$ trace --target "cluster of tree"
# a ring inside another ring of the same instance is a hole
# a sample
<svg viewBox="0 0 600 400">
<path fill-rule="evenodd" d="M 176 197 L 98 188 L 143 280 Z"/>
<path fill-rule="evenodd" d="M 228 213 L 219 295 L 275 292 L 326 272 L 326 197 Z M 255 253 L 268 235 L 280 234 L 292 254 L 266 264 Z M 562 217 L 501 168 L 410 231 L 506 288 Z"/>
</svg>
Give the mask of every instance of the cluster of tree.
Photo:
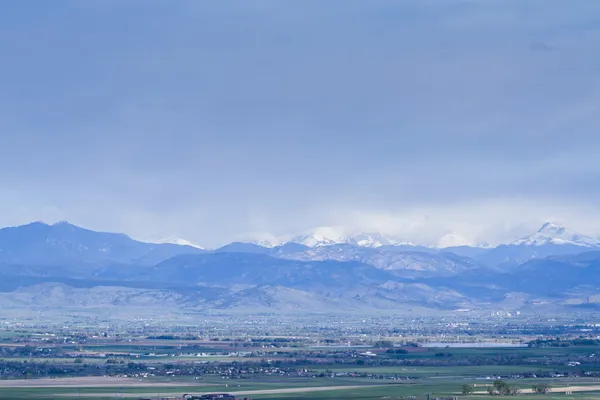
<svg viewBox="0 0 600 400">
<path fill-rule="evenodd" d="M 512 396 L 517 395 L 521 389 L 516 386 L 508 384 L 505 380 L 495 380 L 492 386 L 488 387 L 487 391 L 489 395 Z"/>
<path fill-rule="evenodd" d="M 501 380 L 496 380 L 492 386 L 487 389 L 488 393 L 491 395 L 515 395 L 519 393 L 520 389 L 514 386 L 508 385 L 505 381 Z M 551 388 L 550 385 L 543 383 L 539 383 L 532 386 L 533 393 L 538 394 L 545 394 L 549 392 Z M 474 385 L 466 384 L 462 386 L 462 395 L 470 395 L 474 393 L 475 389 Z"/>
<path fill-rule="evenodd" d="M 39 362 L 35 361 L 10 361 L 0 360 L 0 379 L 21 379 L 51 377 L 65 377 L 92 376 L 128 374 L 143 372 L 147 371 L 147 366 L 143 363 L 112 360 L 108 360 L 105 365 L 95 364 L 87 364 L 84 359 L 79 357 L 70 362 L 62 362 L 58 361 L 54 362 L 48 361 Z M 162 371 L 159 366 L 158 370 Z"/>
<path fill-rule="evenodd" d="M 466 384 L 465 383 L 462 387 L 462 394 L 465 395 L 470 395 L 474 393 L 475 389 L 474 385 Z"/>
<path fill-rule="evenodd" d="M 58 348 L 39 348 L 29 345 L 24 346 L 8 347 L 0 347 L 0 357 L 4 358 L 11 357 L 33 357 L 37 358 L 42 357 L 56 357 L 60 353 Z"/>
<path fill-rule="evenodd" d="M 596 339 L 588 338 L 562 339 L 557 337 L 553 339 L 540 339 L 534 340 L 528 343 L 528 347 L 560 347 L 583 346 L 600 346 L 600 340 Z"/>
<path fill-rule="evenodd" d="M 394 346 L 394 344 L 392 341 L 386 340 L 378 340 L 372 345 L 376 348 L 390 348 Z"/>
<path fill-rule="evenodd" d="M 545 394 L 549 392 L 550 390 L 550 385 L 542 383 L 537 383 L 539 384 L 535 384 L 532 388 L 533 392 L 537 394 Z"/>
<path fill-rule="evenodd" d="M 102 375 L 106 374 L 105 369 L 99 367 L 82 364 L 76 365 L 73 364 L 69 365 L 51 363 L 47 361 L 43 362 L 19 361 L 0 361 L 0 379 L 22 379 L 46 377 L 77 376 L 85 376 Z"/>
<path fill-rule="evenodd" d="M 373 343 L 374 348 L 387 348 L 394 347 L 395 343 L 393 341 L 389 340 L 378 340 Z M 397 345 L 401 345 L 404 347 L 412 347 L 416 348 L 422 346 L 418 343 L 414 342 L 396 342 Z"/>
<path fill-rule="evenodd" d="M 390 354 L 406 354 L 409 352 L 406 350 L 401 348 L 395 349 L 391 348 L 385 351 L 387 352 L 385 353 Z"/>
</svg>

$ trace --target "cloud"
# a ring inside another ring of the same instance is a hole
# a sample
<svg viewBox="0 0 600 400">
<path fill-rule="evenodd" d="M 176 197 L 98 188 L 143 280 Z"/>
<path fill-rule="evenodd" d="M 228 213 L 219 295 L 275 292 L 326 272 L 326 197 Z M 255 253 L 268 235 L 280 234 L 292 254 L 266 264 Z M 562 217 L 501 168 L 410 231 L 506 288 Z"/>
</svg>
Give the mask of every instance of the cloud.
<svg viewBox="0 0 600 400">
<path fill-rule="evenodd" d="M 320 226 L 376 230 L 407 235 L 407 239 L 433 243 L 453 231 L 469 240 L 498 241 L 520 234 L 554 215 L 586 233 L 600 235 L 597 230 L 600 166 L 595 151 L 600 143 L 597 133 L 600 126 L 600 32 L 595 25 L 600 9 L 594 2 L 532 1 L 383 1 L 350 1 L 342 8 L 309 1 L 292 5 L 275 1 L 214 3 L 190 2 L 105 2 L 98 1 L 39 8 L 13 6 L 0 16 L 0 34 L 9 39 L 0 43 L 6 61 L 0 67 L 0 176 L 4 192 L 0 226 L 42 219 L 64 219 L 94 228 L 127 232 L 139 238 L 183 237 L 210 247 L 252 231 L 279 235 Z"/>
<path fill-rule="evenodd" d="M 333 222 L 353 221 L 349 229 L 356 231 L 376 231 L 396 236 L 401 239 L 427 245 L 436 245 L 442 241 L 459 239 L 463 243 L 480 244 L 484 243 L 495 244 L 505 243 L 529 235 L 540 227 L 543 222 L 551 221 L 567 225 L 583 234 L 598 235 L 597 229 L 600 219 L 595 206 L 571 200 L 545 199 L 495 198 L 491 199 L 480 199 L 452 204 L 423 205 L 390 210 L 384 212 L 377 210 L 341 213 Z"/>
</svg>

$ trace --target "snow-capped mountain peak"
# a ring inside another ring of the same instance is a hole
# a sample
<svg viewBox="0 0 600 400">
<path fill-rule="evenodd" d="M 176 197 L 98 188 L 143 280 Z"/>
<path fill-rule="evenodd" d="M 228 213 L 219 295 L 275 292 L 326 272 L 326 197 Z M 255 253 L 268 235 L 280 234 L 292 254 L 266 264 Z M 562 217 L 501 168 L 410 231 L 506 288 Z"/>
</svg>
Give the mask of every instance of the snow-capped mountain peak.
<svg viewBox="0 0 600 400">
<path fill-rule="evenodd" d="M 397 239 L 386 236 L 380 233 L 359 233 L 348 237 L 348 243 L 354 244 L 361 247 L 366 247 L 375 248 L 388 245 L 396 245 L 401 243 Z"/>
<path fill-rule="evenodd" d="M 345 242 L 342 240 L 336 240 L 319 234 L 313 233 L 314 234 L 296 236 L 289 242 L 302 244 L 309 247 L 318 247 L 332 245 Z"/>
<path fill-rule="evenodd" d="M 256 240 L 249 242 L 252 244 L 256 244 L 256 245 L 264 247 L 271 248 L 275 247 L 281 244 L 279 241 L 274 241 L 266 239 L 259 239 L 261 240 Z"/>
<path fill-rule="evenodd" d="M 309 234 L 297 236 L 290 240 L 289 242 L 297 243 L 312 247 L 319 247 L 340 244 L 350 244 L 362 247 L 376 248 L 387 245 L 395 245 L 402 244 L 398 240 L 386 236 L 380 233 L 358 233 L 350 235 L 344 235 L 336 234 L 336 232 L 326 232 L 322 233 L 318 230 Z"/>
<path fill-rule="evenodd" d="M 547 221 L 537 232 L 527 237 L 518 240 L 512 243 L 514 245 L 519 245 L 540 246 L 549 244 L 568 245 L 572 245 L 584 247 L 600 247 L 600 241 L 590 237 L 579 234 L 562 226 Z"/>
<path fill-rule="evenodd" d="M 193 247 L 195 248 L 204 250 L 204 248 L 194 243 L 184 239 L 175 237 L 171 237 L 171 238 L 162 239 L 156 243 L 167 244 L 173 244 L 182 246 L 186 246 Z"/>
</svg>

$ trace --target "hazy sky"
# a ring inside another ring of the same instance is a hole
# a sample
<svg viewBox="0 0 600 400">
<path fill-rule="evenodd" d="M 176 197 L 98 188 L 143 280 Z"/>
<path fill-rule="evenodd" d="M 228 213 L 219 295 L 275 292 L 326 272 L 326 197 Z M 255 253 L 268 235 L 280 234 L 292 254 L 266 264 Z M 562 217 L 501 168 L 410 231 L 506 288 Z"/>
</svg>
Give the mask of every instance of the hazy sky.
<svg viewBox="0 0 600 400">
<path fill-rule="evenodd" d="M 36 220 L 65 220 L 94 229 L 125 232 L 143 240 L 177 235 L 210 247 L 255 232 L 271 232 L 277 235 L 322 226 L 340 226 L 350 230 L 378 230 L 416 241 L 434 243 L 452 230 L 471 240 L 499 241 L 523 234 L 546 220 L 556 220 L 585 233 L 600 236 L 600 0 L 342 0 L 336 1 L 8 0 L 0 3 L 0 225 L 14 225 Z"/>
</svg>

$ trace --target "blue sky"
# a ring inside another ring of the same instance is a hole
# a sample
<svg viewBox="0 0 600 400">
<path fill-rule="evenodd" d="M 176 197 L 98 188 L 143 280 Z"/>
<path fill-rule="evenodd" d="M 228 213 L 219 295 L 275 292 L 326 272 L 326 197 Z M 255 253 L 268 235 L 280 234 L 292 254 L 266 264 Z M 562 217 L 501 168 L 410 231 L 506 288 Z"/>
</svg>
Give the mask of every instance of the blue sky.
<svg viewBox="0 0 600 400">
<path fill-rule="evenodd" d="M 600 40 L 600 1 L 580 0 L 262 1 L 209 1 L 106 0 L 12 1 L 0 3 L 0 206 L 0 225 L 13 225 L 35 220 L 67 220 L 90 228 L 126 232 L 143 240 L 176 235 L 210 246 L 259 232 L 279 234 L 306 230 L 316 226 L 336 226 L 351 230 L 378 230 L 429 244 L 453 230 L 471 240 L 499 241 L 518 236 L 551 219 L 597 237 L 600 233 Z"/>
</svg>

